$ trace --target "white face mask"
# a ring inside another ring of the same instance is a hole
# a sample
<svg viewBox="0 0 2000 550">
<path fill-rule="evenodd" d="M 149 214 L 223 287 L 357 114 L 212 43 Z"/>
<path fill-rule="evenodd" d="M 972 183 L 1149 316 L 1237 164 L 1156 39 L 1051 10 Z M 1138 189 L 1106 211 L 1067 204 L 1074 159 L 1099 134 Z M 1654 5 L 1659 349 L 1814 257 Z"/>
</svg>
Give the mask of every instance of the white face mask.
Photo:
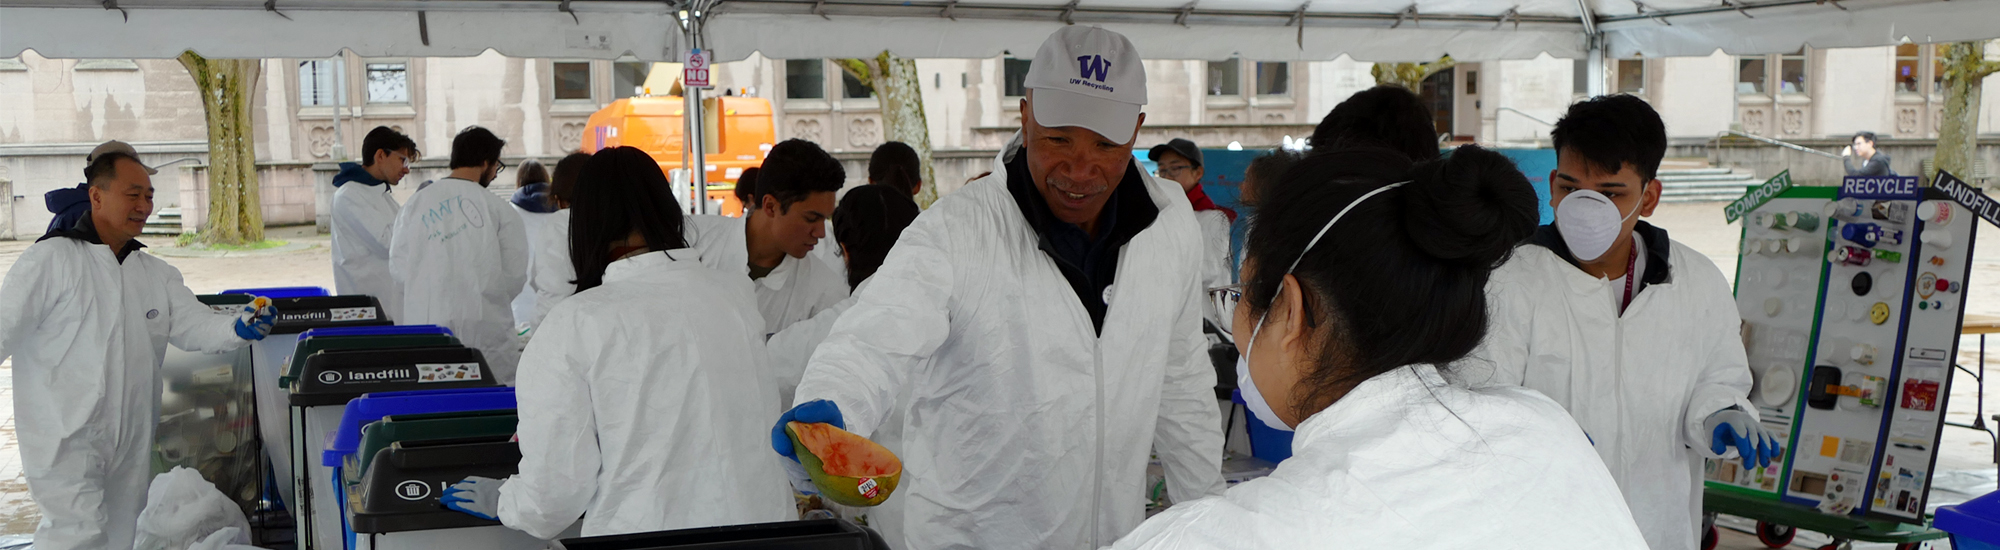
<svg viewBox="0 0 2000 550">
<path fill-rule="evenodd" d="M 1295 430 L 1276 415 L 1262 395 L 1250 373 L 1248 358 L 1268 313 L 1268 306 L 1265 314 L 1261 315 L 1244 346 L 1237 362 L 1238 387 L 1248 408 L 1269 428 L 1289 432 Z M 1386 185 L 1364 194 L 1338 212 L 1308 243 L 1297 258 L 1289 265 L 1284 274 L 1289 275 L 1302 259 L 1324 236 L 1330 228 L 1356 206 L 1370 198 L 1385 191 L 1399 187 L 1409 182 L 1405 181 Z"/>
<path fill-rule="evenodd" d="M 1638 214 L 1636 207 L 1631 215 L 1621 215 L 1618 208 L 1608 197 L 1594 190 L 1578 190 L 1569 193 L 1557 206 L 1555 225 L 1573 255 L 1580 261 L 1589 262 L 1601 258 L 1612 246 L 1623 231 L 1623 223 Z"/>
</svg>

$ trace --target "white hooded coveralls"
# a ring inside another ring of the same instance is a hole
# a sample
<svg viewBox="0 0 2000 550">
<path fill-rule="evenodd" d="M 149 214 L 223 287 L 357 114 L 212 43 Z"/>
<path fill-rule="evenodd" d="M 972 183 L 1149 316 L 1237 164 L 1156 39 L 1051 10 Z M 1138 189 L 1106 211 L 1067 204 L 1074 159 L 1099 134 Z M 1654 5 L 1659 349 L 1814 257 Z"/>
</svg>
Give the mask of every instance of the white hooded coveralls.
<svg viewBox="0 0 2000 550">
<path fill-rule="evenodd" d="M 398 214 L 392 240 L 390 270 L 403 290 L 402 317 L 394 320 L 400 324 L 433 324 L 450 328 L 465 345 L 479 349 L 501 383 L 512 384 L 520 350 L 511 312 L 511 301 L 520 293 L 527 279 L 528 255 L 525 228 L 513 205 L 472 181 L 445 177 L 417 191 Z"/>
<path fill-rule="evenodd" d="M 1185 501 L 1220 489 L 1221 420 L 1201 322 L 1200 236 L 1189 205 L 1179 187 L 1141 174 L 1139 181 L 1159 211 L 1157 219 L 1121 248 L 1101 333 L 1054 260 L 1038 247 L 1039 237 L 1009 191 L 1006 161 L 1018 147 L 1018 137 L 989 175 L 943 198 L 902 233 L 891 253 L 812 357 L 795 401 L 831 400 L 842 410 L 848 431 L 870 436 L 908 392 L 902 459 L 905 537 L 909 548 L 1082 548 L 1111 543 L 1143 520 L 1145 471 L 1150 453 L 1157 448 L 1173 498 Z"/>
<path fill-rule="evenodd" d="M 765 320 L 765 337 L 770 336 L 797 322 L 806 320 L 848 297 L 844 267 L 827 263 L 820 254 L 809 253 L 803 258 L 783 256 L 779 265 L 764 277 L 753 281 L 759 309 Z M 749 275 L 749 253 L 747 248 L 746 219 L 709 215 L 689 215 L 684 224 L 687 242 L 700 252 L 702 264 L 723 273 Z M 815 250 L 834 245 L 824 238 Z"/>
<path fill-rule="evenodd" d="M 168 342 L 187 351 L 221 353 L 248 344 L 234 332 L 235 316 L 216 312 L 196 299 L 175 267 L 134 248 L 121 263 L 107 245 L 97 243 L 94 228 L 85 239 L 52 235 L 26 249 L 0 284 L 0 359 L 13 357 L 14 411 L 23 472 L 43 517 L 34 538 L 37 550 L 133 548 L 139 515 L 146 504 L 161 385 L 157 376 Z M 92 223 L 86 215 L 80 226 Z"/>
<path fill-rule="evenodd" d="M 529 275 L 528 287 L 534 294 L 533 311 L 528 323 L 529 329 L 537 329 L 553 308 L 562 301 L 575 293 L 575 273 L 569 249 L 569 242 L 571 214 L 568 208 L 547 215 L 540 230 L 531 236 L 531 267 Z"/>
<path fill-rule="evenodd" d="M 389 270 L 391 237 L 400 207 L 391 193 L 391 186 L 386 184 L 374 185 L 351 181 L 339 187 L 334 193 L 331 215 L 331 246 L 335 292 L 340 295 L 365 295 L 375 297 L 391 319 L 400 319 L 401 291 Z"/>
<path fill-rule="evenodd" d="M 1561 407 L 1538 393 L 1517 387 L 1470 388 L 1448 380 L 1430 365 L 1410 365 L 1373 377 L 1296 427 L 1291 456 L 1270 475 L 1234 486 L 1221 495 L 1177 505 L 1150 519 L 1113 547 L 1119 549 L 1310 549 L 1383 548 L 1455 550 L 1477 548 L 1525 548 L 1559 550 L 1645 550 L 1645 544 L 1617 488 L 1582 432 Z"/>
<path fill-rule="evenodd" d="M 784 257 L 778 267 L 765 277 L 753 282 L 758 308 L 766 323 L 762 335 L 769 337 L 798 322 L 812 318 L 848 297 L 844 269 L 828 265 L 815 254 L 809 254 L 804 258 Z M 552 214 L 535 244 L 534 274 L 530 283 L 536 293 L 536 307 L 540 317 L 574 292 L 575 275 L 568 248 L 570 211 L 564 210 Z M 709 215 L 689 215 L 684 218 L 684 237 L 688 245 L 698 252 L 702 265 L 719 272 L 748 277 L 748 257 L 744 219 Z M 788 384 L 796 385 L 795 370 Z"/>
<path fill-rule="evenodd" d="M 558 305 L 522 357 L 518 390 L 522 460 L 518 474 L 502 487 L 498 514 L 505 525 L 544 539 L 552 538 L 583 516 L 582 535 L 592 536 L 797 519 L 786 475 L 770 447 L 769 429 L 778 409 L 776 390 L 763 366 L 762 327 L 747 280 L 702 267 L 691 248 L 637 255 L 608 265 L 603 285 L 575 295 Z"/>
<path fill-rule="evenodd" d="M 1547 395 L 1570 412 L 1589 437 L 1620 488 L 1649 545 L 1655 549 L 1696 549 L 1701 514 L 1703 458 L 1709 457 L 1712 434 L 1703 432 L 1703 422 L 1711 413 L 1737 405 L 1753 416 L 1757 410 L 1746 400 L 1752 381 L 1739 331 L 1740 317 L 1729 284 L 1709 259 L 1642 221 L 1636 236 L 1645 239 L 1649 256 L 1644 281 L 1622 315 L 1614 307 L 1625 288 L 1582 271 L 1549 246 L 1565 249 L 1553 227 L 1545 226 L 1492 275 L 1487 287 L 1491 317 L 1490 335 L 1475 354 L 1496 370 L 1491 383 L 1522 385 Z M 1481 380 L 1468 368 L 1466 380 Z"/>
</svg>

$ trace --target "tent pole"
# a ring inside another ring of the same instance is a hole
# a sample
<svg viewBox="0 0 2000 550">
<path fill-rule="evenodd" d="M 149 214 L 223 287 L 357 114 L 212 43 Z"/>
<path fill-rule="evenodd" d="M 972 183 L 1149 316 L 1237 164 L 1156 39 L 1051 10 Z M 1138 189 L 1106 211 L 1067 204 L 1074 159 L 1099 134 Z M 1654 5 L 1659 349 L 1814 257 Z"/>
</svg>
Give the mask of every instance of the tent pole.
<svg viewBox="0 0 2000 550">
<path fill-rule="evenodd" d="M 692 210 L 695 214 L 708 214 L 705 156 L 705 128 L 700 89 L 688 85 L 683 80 L 684 110 L 684 121 L 686 125 L 684 136 L 687 152 L 683 165 L 688 170 L 690 186 L 693 191 Z M 699 50 L 704 44 L 702 37 L 702 26 L 707 14 L 702 4 L 696 3 L 689 11 L 685 28 L 690 51 Z"/>
<path fill-rule="evenodd" d="M 1586 44 L 1586 92 L 1589 97 L 1604 95 L 1608 87 L 1603 33 L 1596 26 L 1596 17 L 1587 0 L 1577 0 L 1578 18 L 1584 29 L 1584 37 Z"/>
</svg>

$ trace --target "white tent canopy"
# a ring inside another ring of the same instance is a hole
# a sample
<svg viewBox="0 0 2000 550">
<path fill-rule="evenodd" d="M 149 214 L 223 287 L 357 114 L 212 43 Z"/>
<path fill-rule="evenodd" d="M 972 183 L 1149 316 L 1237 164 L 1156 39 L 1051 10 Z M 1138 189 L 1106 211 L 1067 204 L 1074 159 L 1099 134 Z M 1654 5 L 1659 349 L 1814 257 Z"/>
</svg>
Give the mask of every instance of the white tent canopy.
<svg viewBox="0 0 2000 550">
<path fill-rule="evenodd" d="M 704 15 L 703 43 L 721 61 L 739 60 L 757 51 L 774 58 L 859 57 L 887 50 L 914 58 L 966 58 L 1031 53 L 1054 27 L 1068 23 L 1101 25 L 1125 33 L 1149 59 L 1210 59 L 1325 60 L 1347 55 L 1361 61 L 1426 61 L 1446 54 L 1465 61 L 1531 58 L 1544 53 L 1570 59 L 1589 55 L 1593 36 L 1610 57 L 1709 55 L 1719 48 L 1734 55 L 1790 52 L 1806 45 L 1823 48 L 2000 38 L 2000 0 L 1638 0 L 1092 0 L 318 0 L 0 0 L 0 57 L 13 57 L 30 48 L 43 56 L 63 58 L 168 58 L 187 50 L 218 58 L 325 57 L 345 48 L 364 56 L 470 56 L 491 48 L 510 56 L 609 59 L 630 55 L 645 60 L 677 60 L 688 45 L 681 29 L 684 14 Z"/>
</svg>

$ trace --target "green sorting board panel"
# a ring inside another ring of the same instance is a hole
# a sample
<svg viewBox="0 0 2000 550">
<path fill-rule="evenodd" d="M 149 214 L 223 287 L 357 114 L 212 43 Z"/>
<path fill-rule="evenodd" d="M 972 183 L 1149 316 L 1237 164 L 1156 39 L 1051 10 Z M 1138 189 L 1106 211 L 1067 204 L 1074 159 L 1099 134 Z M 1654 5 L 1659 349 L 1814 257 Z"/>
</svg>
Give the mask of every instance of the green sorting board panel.
<svg viewBox="0 0 2000 550">
<path fill-rule="evenodd" d="M 1803 378 L 1809 374 L 1824 288 L 1825 257 L 1832 230 L 1823 213 L 1826 205 L 1835 198 L 1837 187 L 1793 187 L 1775 195 L 1741 218 L 1742 230 L 1735 278 L 1738 307 L 1749 333 L 1747 350 L 1754 383 L 1750 398 L 1767 426 L 1792 448 L 1791 435 L 1795 433 Z M 1779 500 L 1787 480 L 1789 452 L 1770 467 L 1744 470 L 1737 459 L 1707 462 L 1704 466 L 1706 485 L 1712 489 L 1763 500 Z"/>
<path fill-rule="evenodd" d="M 358 481 L 369 466 L 378 451 L 398 442 L 514 435 L 518 425 L 518 417 L 514 410 L 499 410 L 413 415 L 394 415 L 364 426 L 359 452 L 349 458 L 349 464 L 354 466 L 354 470 L 346 473 L 351 480 Z"/>
</svg>

